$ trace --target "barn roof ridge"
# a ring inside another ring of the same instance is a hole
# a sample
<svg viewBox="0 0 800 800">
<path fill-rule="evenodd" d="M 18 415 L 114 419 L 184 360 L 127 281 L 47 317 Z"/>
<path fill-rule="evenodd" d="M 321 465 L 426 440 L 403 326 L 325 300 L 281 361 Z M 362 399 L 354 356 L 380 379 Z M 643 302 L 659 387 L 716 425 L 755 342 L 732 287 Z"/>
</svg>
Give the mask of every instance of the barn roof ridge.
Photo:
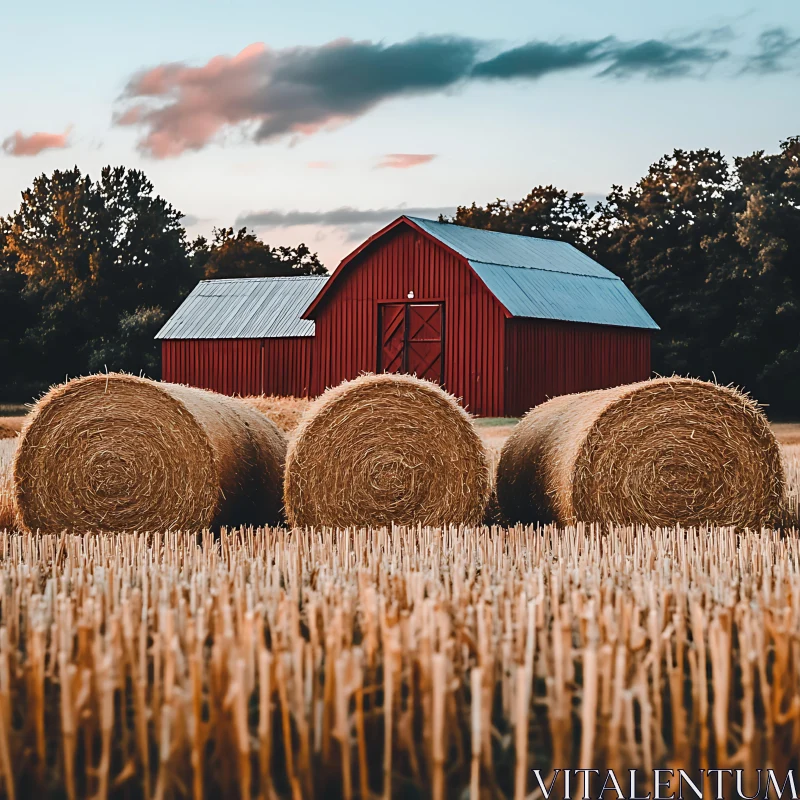
<svg viewBox="0 0 800 800">
<path fill-rule="evenodd" d="M 573 272 L 565 273 L 563 271 L 540 266 L 528 266 L 513 264 L 505 264 L 494 261 L 488 261 L 471 258 L 466 259 L 472 264 L 483 264 L 511 269 L 515 269 L 532 270 L 562 274 L 569 274 L 578 277 L 583 277 L 600 280 L 620 281 L 624 283 L 620 277 L 614 274 L 606 275 L 596 275 L 588 273 Z"/>
<path fill-rule="evenodd" d="M 435 220 L 423 217 L 419 217 L 407 215 L 401 215 L 408 219 L 417 222 L 422 222 L 439 226 L 453 227 L 477 232 L 481 234 L 499 235 L 505 237 L 515 237 L 527 240 L 533 240 L 539 242 L 547 242 L 553 245 L 573 247 L 575 246 L 565 241 L 539 236 L 533 236 L 526 234 L 501 231 L 485 228 L 479 228 L 469 225 L 464 225 L 456 222 Z"/>
</svg>

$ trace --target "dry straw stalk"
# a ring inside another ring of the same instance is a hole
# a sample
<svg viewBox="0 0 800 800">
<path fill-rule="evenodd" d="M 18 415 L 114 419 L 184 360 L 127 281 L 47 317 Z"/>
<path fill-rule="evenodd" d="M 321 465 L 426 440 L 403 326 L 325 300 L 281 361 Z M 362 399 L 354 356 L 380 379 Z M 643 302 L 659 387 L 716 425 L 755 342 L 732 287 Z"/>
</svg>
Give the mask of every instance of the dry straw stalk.
<svg viewBox="0 0 800 800">
<path fill-rule="evenodd" d="M 665 378 L 603 390 L 558 397 L 528 412 L 502 448 L 497 475 L 497 493 L 501 510 L 508 521 L 555 521 L 562 525 L 581 521 L 667 525 L 696 525 L 708 523 L 756 527 L 777 522 L 783 513 L 784 474 L 779 447 L 764 415 L 750 397 L 730 388 L 691 379 Z"/>
<path fill-rule="evenodd" d="M 327 391 L 311 405 L 293 436 L 287 456 L 284 495 L 289 523 L 296 526 L 346 526 L 420 523 L 424 525 L 473 524 L 481 522 L 490 492 L 490 473 L 485 449 L 468 415 L 455 399 L 435 384 L 411 376 L 382 374 L 362 376 Z"/>
<path fill-rule="evenodd" d="M 200 389 L 152 381 L 124 374 L 107 374 L 77 379 L 52 389 L 35 406 L 23 427 L 14 462 L 16 501 L 23 526 L 32 531 L 197 529 L 219 524 L 274 523 L 280 521 L 282 475 L 286 444 L 285 437 L 268 418 L 237 400 Z"/>
</svg>

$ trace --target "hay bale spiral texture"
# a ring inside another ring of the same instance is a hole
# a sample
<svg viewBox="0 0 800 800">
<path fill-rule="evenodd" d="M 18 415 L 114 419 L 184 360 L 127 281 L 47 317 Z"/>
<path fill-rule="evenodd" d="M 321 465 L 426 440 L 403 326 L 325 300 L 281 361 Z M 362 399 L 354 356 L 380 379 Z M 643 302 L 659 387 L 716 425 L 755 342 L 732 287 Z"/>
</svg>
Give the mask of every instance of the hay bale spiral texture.
<svg viewBox="0 0 800 800">
<path fill-rule="evenodd" d="M 736 390 L 697 380 L 673 377 L 555 398 L 535 408 L 524 417 L 502 448 L 497 474 L 497 495 L 504 517 L 511 522 L 555 521 L 565 525 L 580 521 L 692 526 L 706 523 L 753 527 L 779 520 L 784 492 L 784 476 L 780 451 L 765 416 L 750 398 Z"/>
<path fill-rule="evenodd" d="M 287 439 L 267 417 L 235 399 L 196 388 L 153 381 L 125 374 L 85 376 L 54 388 L 37 403 L 23 428 L 14 462 L 15 498 L 23 526 L 29 530 L 54 531 L 64 530 L 155 531 L 205 528 L 225 524 L 274 524 L 280 520 L 282 506 L 281 489 Z"/>
<path fill-rule="evenodd" d="M 405 375 L 369 374 L 327 390 L 308 410 L 288 447 L 284 489 L 287 517 L 292 526 L 315 526 L 346 527 L 420 523 L 429 527 L 480 523 L 490 492 L 490 473 L 485 450 L 468 414 L 453 397 L 431 382 Z"/>
</svg>

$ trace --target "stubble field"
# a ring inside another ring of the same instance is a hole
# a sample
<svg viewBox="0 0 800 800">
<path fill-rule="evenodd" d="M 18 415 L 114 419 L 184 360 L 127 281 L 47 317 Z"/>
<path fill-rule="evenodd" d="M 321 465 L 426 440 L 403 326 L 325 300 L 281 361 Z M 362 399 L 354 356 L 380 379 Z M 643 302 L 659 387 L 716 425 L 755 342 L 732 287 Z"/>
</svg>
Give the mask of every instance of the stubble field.
<svg viewBox="0 0 800 800">
<path fill-rule="evenodd" d="M 542 796 L 533 769 L 548 786 L 555 769 L 578 766 L 617 770 L 682 767 L 696 779 L 700 769 L 770 767 L 778 774 L 796 766 L 800 735 L 800 539 L 794 531 L 675 530 L 517 528 L 445 530 L 395 528 L 359 531 L 248 529 L 211 534 L 31 535 L 9 531 L 0 534 L 0 787 L 7 797 L 335 797 L 534 798 Z M 782 445 L 795 513 L 800 483 L 800 425 L 774 426 Z M 480 435 L 495 458 L 514 423 L 479 420 Z M 0 441 L 0 475 L 13 454 L 14 439 Z"/>
</svg>

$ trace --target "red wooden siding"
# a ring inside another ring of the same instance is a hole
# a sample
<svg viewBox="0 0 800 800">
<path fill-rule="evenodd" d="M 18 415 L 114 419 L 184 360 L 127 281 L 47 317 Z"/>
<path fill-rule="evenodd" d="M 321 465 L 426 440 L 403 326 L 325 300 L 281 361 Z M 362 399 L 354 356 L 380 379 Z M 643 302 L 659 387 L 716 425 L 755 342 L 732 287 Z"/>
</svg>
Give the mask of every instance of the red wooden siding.
<svg viewBox="0 0 800 800">
<path fill-rule="evenodd" d="M 637 329 L 528 319 L 508 319 L 506 323 L 505 346 L 506 351 L 505 376 L 506 415 L 518 416 L 553 396 L 614 386 L 646 379 L 650 376 L 650 331 Z"/>
<path fill-rule="evenodd" d="M 308 396 L 310 390 L 313 337 L 294 337 L 288 338 L 250 339 L 170 340 L 162 340 L 162 380 L 191 385 L 230 395 L 274 394 L 288 396 Z"/>
<path fill-rule="evenodd" d="M 504 406 L 503 360 L 504 356 L 504 313 L 501 306 L 464 261 L 433 241 L 406 226 L 400 226 L 380 239 L 351 262 L 315 312 L 316 326 L 312 391 L 318 395 L 327 387 L 355 377 L 361 372 L 378 370 L 379 303 L 409 303 L 408 293 L 413 292 L 413 303 L 442 303 L 444 324 L 443 348 L 445 385 L 471 412 L 484 416 L 502 415 Z"/>
</svg>

